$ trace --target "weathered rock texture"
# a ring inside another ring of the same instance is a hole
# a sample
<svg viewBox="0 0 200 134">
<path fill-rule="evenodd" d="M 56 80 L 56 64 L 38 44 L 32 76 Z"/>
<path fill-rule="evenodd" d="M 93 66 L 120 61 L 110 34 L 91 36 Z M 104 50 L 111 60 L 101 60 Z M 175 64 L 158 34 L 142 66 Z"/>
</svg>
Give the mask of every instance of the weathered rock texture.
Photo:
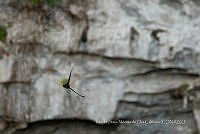
<svg viewBox="0 0 200 134">
<path fill-rule="evenodd" d="M 0 128 L 1 133 L 28 133 L 35 134 L 46 133 L 61 134 L 67 131 L 70 133 L 91 133 L 86 129 L 91 128 L 92 133 L 113 133 L 126 134 L 130 133 L 151 134 L 159 133 L 197 134 L 200 129 L 199 91 L 200 53 L 200 2 L 197 0 L 148 0 L 144 1 L 132 0 L 65 0 L 60 4 L 50 6 L 46 3 L 33 4 L 29 1 L 5 0 L 0 0 L 0 25 L 6 28 L 7 32 L 6 41 L 0 41 Z M 185 124 L 174 124 L 170 125 L 162 124 L 154 124 L 144 125 L 122 123 L 110 124 L 105 123 L 110 121 L 116 122 L 120 119 L 125 120 L 186 120 Z M 70 71 L 73 66 L 74 68 L 71 80 L 71 86 L 86 97 L 82 98 L 69 91 L 65 92 L 62 87 L 58 85 L 58 80 L 63 77 L 68 77 Z M 29 127 L 25 129 L 27 123 L 31 123 Z M 93 122 L 101 123 L 105 125 L 98 125 Z M 50 119 L 52 123 L 45 121 Z M 19 131 L 15 130 L 23 129 Z"/>
</svg>

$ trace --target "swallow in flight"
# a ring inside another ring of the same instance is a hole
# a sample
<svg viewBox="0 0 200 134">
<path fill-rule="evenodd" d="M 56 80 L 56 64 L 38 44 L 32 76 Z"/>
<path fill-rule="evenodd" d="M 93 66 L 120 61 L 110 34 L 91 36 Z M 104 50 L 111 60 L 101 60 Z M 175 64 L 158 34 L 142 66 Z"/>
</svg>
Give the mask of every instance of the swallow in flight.
<svg viewBox="0 0 200 134">
<path fill-rule="evenodd" d="M 73 69 L 72 67 L 68 80 L 65 79 L 61 82 L 63 87 L 66 89 L 69 89 L 81 97 L 85 97 L 85 96 L 80 94 L 70 87 L 70 82 L 71 74 Z M 67 81 L 67 82 L 66 83 L 66 81 Z"/>
</svg>

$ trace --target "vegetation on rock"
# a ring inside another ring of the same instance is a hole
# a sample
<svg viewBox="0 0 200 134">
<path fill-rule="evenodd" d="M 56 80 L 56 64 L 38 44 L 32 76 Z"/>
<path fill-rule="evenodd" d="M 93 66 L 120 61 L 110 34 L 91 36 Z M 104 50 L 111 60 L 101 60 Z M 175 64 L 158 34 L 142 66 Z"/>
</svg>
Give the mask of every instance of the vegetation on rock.
<svg viewBox="0 0 200 134">
<path fill-rule="evenodd" d="M 46 3 L 51 6 L 53 6 L 57 4 L 61 4 L 62 2 L 62 0 L 28 0 L 33 4 L 37 4 Z"/>
<path fill-rule="evenodd" d="M 6 40 L 7 32 L 6 28 L 1 26 L 0 27 L 0 41 L 4 41 L 3 42 Z"/>
</svg>

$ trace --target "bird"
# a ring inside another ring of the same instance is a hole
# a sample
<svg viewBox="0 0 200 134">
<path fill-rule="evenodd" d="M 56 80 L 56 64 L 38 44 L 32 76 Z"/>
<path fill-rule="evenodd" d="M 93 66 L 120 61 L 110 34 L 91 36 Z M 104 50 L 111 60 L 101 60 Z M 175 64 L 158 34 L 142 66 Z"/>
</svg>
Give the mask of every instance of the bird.
<svg viewBox="0 0 200 134">
<path fill-rule="evenodd" d="M 65 78 L 64 78 L 60 81 L 60 85 L 61 84 L 63 88 L 68 89 L 72 91 L 81 97 L 85 97 L 85 96 L 80 94 L 73 89 L 71 88 L 70 83 L 71 76 L 73 68 L 72 68 L 69 75 L 68 80 Z"/>
</svg>

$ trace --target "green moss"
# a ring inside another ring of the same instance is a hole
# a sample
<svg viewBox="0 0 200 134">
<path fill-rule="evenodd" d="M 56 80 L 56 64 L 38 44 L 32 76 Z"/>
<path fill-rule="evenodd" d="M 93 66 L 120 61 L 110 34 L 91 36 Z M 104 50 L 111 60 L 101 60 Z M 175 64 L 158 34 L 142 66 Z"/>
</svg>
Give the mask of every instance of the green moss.
<svg viewBox="0 0 200 134">
<path fill-rule="evenodd" d="M 47 0 L 47 3 L 51 6 L 53 6 L 57 4 L 62 4 L 62 0 Z"/>
<path fill-rule="evenodd" d="M 28 0 L 33 4 L 39 4 L 47 0 Z"/>
<path fill-rule="evenodd" d="M 189 88 L 189 84 L 185 84 L 187 83 L 180 85 L 179 90 L 183 92 L 187 90 Z"/>
<path fill-rule="evenodd" d="M 39 4 L 46 3 L 51 6 L 53 6 L 57 4 L 62 4 L 62 0 L 28 0 L 33 4 Z"/>
<path fill-rule="evenodd" d="M 183 98 L 183 97 L 186 93 L 189 87 L 189 84 L 185 83 L 181 84 L 176 90 L 175 88 L 175 91 L 171 93 L 172 97 L 174 97 L 176 99 Z"/>
<path fill-rule="evenodd" d="M 5 27 L 0 26 L 0 41 L 4 41 L 3 42 L 6 40 L 7 32 Z"/>
</svg>

